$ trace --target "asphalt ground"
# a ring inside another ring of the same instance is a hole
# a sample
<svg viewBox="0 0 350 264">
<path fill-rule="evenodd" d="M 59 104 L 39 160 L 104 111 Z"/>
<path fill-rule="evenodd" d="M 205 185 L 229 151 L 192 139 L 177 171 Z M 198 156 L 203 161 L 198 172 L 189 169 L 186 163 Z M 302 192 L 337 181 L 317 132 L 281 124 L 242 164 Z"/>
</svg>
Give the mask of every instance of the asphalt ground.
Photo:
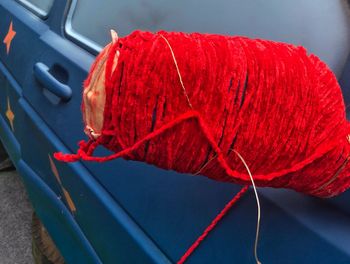
<svg viewBox="0 0 350 264">
<path fill-rule="evenodd" d="M 31 219 L 33 210 L 28 199 L 25 189 L 20 177 L 16 171 L 0 172 L 0 264 L 32 264 L 34 263 L 31 250 Z"/>
</svg>

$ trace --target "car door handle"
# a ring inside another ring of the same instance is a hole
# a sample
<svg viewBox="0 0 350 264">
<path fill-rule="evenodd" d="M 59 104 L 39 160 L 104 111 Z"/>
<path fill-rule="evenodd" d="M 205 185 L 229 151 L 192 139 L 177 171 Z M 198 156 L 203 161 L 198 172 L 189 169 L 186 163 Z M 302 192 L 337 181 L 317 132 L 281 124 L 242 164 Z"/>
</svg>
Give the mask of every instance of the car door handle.
<svg viewBox="0 0 350 264">
<path fill-rule="evenodd" d="M 64 101 L 69 101 L 72 96 L 72 89 L 67 85 L 61 82 L 54 77 L 49 71 L 49 67 L 43 63 L 41 62 L 37 62 L 34 66 L 34 75 L 36 79 L 40 84 L 44 86 L 44 88 L 48 90 L 55 95 Z"/>
</svg>

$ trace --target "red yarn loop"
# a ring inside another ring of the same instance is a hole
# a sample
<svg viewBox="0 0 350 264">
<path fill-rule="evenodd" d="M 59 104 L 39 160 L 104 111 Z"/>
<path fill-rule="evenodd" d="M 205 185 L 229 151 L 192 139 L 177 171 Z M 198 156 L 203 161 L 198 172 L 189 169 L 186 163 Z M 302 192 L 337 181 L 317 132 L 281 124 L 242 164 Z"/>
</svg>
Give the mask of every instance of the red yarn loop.
<svg viewBox="0 0 350 264">
<path fill-rule="evenodd" d="M 250 185 L 249 177 L 239 159 L 231 153 L 232 148 L 240 152 L 248 163 L 258 186 L 284 187 L 321 197 L 335 196 L 350 187 L 349 167 L 350 148 L 347 138 L 350 131 L 345 115 L 345 108 L 340 88 L 334 75 L 328 67 L 314 55 L 309 55 L 304 48 L 288 44 L 256 39 L 194 33 L 190 34 L 167 32 L 153 33 L 137 31 L 107 46 L 98 57 L 85 84 L 85 90 L 91 93 L 85 96 L 83 107 L 84 120 L 99 137 L 91 143 L 81 145 L 76 155 L 55 155 L 61 161 L 72 162 L 80 159 L 102 162 L 121 157 L 146 162 L 165 169 L 171 169 L 183 173 L 201 174 L 216 180 Z M 93 157 L 93 150 L 100 144 L 116 153 L 106 157 Z M 105 86 L 100 90 L 102 81 Z"/>
<path fill-rule="evenodd" d="M 82 157 L 78 154 L 65 154 L 61 152 L 58 152 L 54 153 L 54 158 L 57 160 L 67 162 L 76 162 L 80 160 L 81 158 Z"/>
</svg>

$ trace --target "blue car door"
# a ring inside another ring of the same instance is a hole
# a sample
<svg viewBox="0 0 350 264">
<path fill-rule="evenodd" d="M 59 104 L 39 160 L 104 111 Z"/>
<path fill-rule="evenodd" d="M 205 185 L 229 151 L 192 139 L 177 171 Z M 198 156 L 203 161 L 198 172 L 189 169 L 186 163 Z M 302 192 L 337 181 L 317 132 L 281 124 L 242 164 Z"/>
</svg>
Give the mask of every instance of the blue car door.
<svg viewBox="0 0 350 264">
<path fill-rule="evenodd" d="M 7 149 L 24 181 L 31 201 L 38 215 L 45 225 L 67 263 L 112 263 L 116 260 L 126 263 L 123 259 L 127 259 L 133 263 L 167 263 L 168 259 L 110 195 L 81 163 L 67 164 L 57 162 L 52 156 L 55 151 L 71 152 L 76 149 L 78 141 L 84 137 L 82 119 L 80 109 L 82 85 L 96 53 L 94 54 L 79 46 L 66 37 L 63 26 L 67 17 L 67 10 L 75 5 L 70 1 L 61 0 L 43 1 L 16 1 L 0 0 L 0 33 L 4 44 L 0 54 L 1 86 L 1 136 Z"/>
<path fill-rule="evenodd" d="M 35 1 L 39 6 L 29 3 L 32 1 L 0 1 L 0 35 L 3 41 L 0 52 L 1 118 L 1 138 L 8 152 L 24 181 L 32 203 L 36 211 L 44 223 L 68 262 L 98 263 L 99 259 L 90 243 L 72 216 L 75 209 L 75 205 L 71 196 L 52 159 L 52 151 L 58 147 L 51 145 L 61 143 L 54 131 L 58 129 L 47 122 L 50 118 L 56 121 L 55 125 L 65 125 L 62 115 L 73 118 L 79 118 L 79 85 L 75 84 L 82 81 L 94 56 L 90 55 L 78 59 L 81 63 L 79 67 L 72 63 L 66 63 L 64 55 L 54 51 L 53 45 L 60 50 L 69 49 L 69 44 L 65 43 L 60 30 L 60 26 L 67 3 L 63 1 Z M 76 99 L 68 105 L 68 96 Z M 78 87 L 73 93 L 70 86 Z M 75 116 L 68 113 L 76 112 Z"/>
</svg>

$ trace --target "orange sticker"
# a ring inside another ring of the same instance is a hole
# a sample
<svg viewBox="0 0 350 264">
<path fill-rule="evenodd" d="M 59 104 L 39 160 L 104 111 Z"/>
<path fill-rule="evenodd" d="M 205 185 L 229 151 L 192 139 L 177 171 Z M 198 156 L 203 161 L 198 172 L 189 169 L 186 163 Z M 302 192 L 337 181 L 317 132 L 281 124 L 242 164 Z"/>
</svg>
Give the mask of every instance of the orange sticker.
<svg viewBox="0 0 350 264">
<path fill-rule="evenodd" d="M 7 107 L 6 116 L 8 119 L 9 120 L 12 131 L 14 131 L 14 120 L 15 116 L 11 108 L 9 97 L 7 97 Z"/>
<path fill-rule="evenodd" d="M 8 32 L 3 42 L 6 46 L 7 55 L 8 54 L 9 54 L 12 41 L 16 34 L 16 33 L 13 29 L 13 25 L 12 21 L 11 21 Z"/>
</svg>

